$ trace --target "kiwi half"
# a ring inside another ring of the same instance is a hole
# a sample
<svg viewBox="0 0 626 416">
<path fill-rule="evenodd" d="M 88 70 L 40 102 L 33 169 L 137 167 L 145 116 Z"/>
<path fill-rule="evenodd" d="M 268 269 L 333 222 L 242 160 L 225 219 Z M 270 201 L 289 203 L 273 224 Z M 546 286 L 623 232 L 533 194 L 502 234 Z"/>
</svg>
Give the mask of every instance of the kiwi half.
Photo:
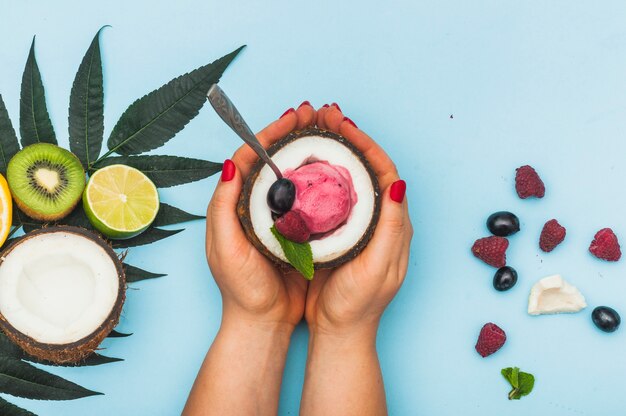
<svg viewBox="0 0 626 416">
<path fill-rule="evenodd" d="M 15 202 L 20 209 L 30 217 L 42 221 L 52 221 L 62 218 L 70 213 L 81 198 L 85 183 L 85 173 L 79 159 L 72 153 L 55 145 L 46 143 L 38 143 L 26 147 L 17 153 L 9 162 L 7 169 L 7 179 L 10 190 Z"/>
</svg>

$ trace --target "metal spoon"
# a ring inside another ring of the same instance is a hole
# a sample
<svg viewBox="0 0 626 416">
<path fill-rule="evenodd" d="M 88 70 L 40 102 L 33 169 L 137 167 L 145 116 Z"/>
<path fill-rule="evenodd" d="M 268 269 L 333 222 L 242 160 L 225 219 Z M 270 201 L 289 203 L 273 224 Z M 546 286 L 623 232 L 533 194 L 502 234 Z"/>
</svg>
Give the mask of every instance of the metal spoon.
<svg viewBox="0 0 626 416">
<path fill-rule="evenodd" d="M 253 133 L 237 109 L 221 88 L 217 84 L 213 84 L 207 94 L 208 99 L 216 112 L 227 125 L 246 143 L 256 152 L 261 159 L 269 165 L 279 180 L 284 177 Z"/>
</svg>

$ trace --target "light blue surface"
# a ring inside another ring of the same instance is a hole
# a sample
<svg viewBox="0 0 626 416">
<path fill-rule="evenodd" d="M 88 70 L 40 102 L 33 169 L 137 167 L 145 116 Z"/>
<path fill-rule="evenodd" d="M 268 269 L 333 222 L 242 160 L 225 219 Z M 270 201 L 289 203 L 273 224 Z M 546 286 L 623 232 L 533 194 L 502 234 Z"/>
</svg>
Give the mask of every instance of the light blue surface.
<svg viewBox="0 0 626 416">
<path fill-rule="evenodd" d="M 407 281 L 383 318 L 378 343 L 391 415 L 620 415 L 625 413 L 626 327 L 608 336 L 591 325 L 590 310 L 606 303 L 626 315 L 626 260 L 611 265 L 592 258 L 586 250 L 596 230 L 610 225 L 626 243 L 626 162 L 626 3 L 619 1 L 589 2 L 438 1 L 316 2 L 155 1 L 45 2 L 4 0 L 0 10 L 0 89 L 15 124 L 18 120 L 19 85 L 32 35 L 37 34 L 37 55 L 47 92 L 49 110 L 60 142 L 66 144 L 68 97 L 75 71 L 95 31 L 107 23 L 114 27 L 103 32 L 102 46 L 105 69 L 105 135 L 131 101 L 179 74 L 224 55 L 244 43 L 248 46 L 224 77 L 221 84 L 256 130 L 307 98 L 316 106 L 335 100 L 350 117 L 388 150 L 407 184 L 415 235 Z M 106 353 L 126 361 L 93 368 L 56 369 L 52 371 L 106 395 L 69 402 L 11 400 L 42 415 L 179 415 L 198 367 L 220 324 L 220 297 L 204 260 L 204 222 L 186 224 L 186 232 L 148 247 L 130 250 L 129 262 L 169 276 L 131 286 L 119 330 L 135 333 L 132 337 L 105 341 Z M 510 209 L 521 218 L 522 231 L 511 239 L 508 259 L 521 275 L 516 288 L 500 294 L 490 286 L 494 270 L 471 257 L 470 246 L 475 239 L 488 234 L 483 222 L 492 211 Z M 207 106 L 195 120 L 159 152 L 223 161 L 240 143 Z M 536 279 L 558 272 L 581 289 L 591 307 L 572 316 L 530 317 L 525 313 L 527 293 Z M 283 384 L 280 415 L 297 415 L 306 355 L 307 331 L 303 325 L 294 334 Z M 195 213 L 203 212 L 217 179 L 161 191 L 163 200 Z M 547 185 L 543 200 L 518 200 L 513 188 L 514 168 L 527 163 L 536 167 Z M 510 403 L 500 368 L 513 365 L 536 374 L 537 382 L 532 396 Z M 482 360 L 473 348 L 480 327 L 491 320 L 506 330 L 509 339 L 502 351 Z M 554 217 L 567 227 L 567 240 L 551 254 L 541 253 L 536 242 L 544 221 Z"/>
</svg>

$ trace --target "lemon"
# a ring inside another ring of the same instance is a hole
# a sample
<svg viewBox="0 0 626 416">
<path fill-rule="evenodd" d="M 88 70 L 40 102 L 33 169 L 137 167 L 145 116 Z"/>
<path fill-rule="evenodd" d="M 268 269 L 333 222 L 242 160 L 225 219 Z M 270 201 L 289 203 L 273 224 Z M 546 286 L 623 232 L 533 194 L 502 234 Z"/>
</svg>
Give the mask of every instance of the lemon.
<svg viewBox="0 0 626 416">
<path fill-rule="evenodd" d="M 98 170 L 91 176 L 83 194 L 83 205 L 88 218 L 94 227 L 109 238 L 116 239 L 123 239 L 130 238 L 142 232 L 154 221 L 159 209 L 159 201 L 157 189 L 153 182 L 143 173 L 137 169 L 124 165 L 119 164 L 108 166 Z"/>
<path fill-rule="evenodd" d="M 8 236 L 11 227 L 12 221 L 12 199 L 8 184 L 4 176 L 0 174 L 0 246 L 5 242 Z"/>
</svg>

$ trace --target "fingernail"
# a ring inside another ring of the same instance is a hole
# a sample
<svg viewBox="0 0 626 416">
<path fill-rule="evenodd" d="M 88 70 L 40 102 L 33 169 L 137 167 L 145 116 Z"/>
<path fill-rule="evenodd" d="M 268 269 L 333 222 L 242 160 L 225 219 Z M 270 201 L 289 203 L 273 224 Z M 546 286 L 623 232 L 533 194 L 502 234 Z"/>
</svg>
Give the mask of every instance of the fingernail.
<svg viewBox="0 0 626 416">
<path fill-rule="evenodd" d="M 342 111 L 338 104 L 333 102 L 333 103 L 330 105 L 335 107 L 340 111 Z"/>
<path fill-rule="evenodd" d="M 279 118 L 280 119 L 281 119 L 287 115 L 296 111 L 292 108 L 290 108 L 282 114 Z"/>
<path fill-rule="evenodd" d="M 310 102 L 308 101 L 304 101 L 297 107 L 300 108 L 304 106 L 311 106 Z"/>
<path fill-rule="evenodd" d="M 343 121 L 347 122 L 351 125 L 356 128 L 358 128 L 356 124 L 349 118 L 344 116 Z"/>
<path fill-rule="evenodd" d="M 227 182 L 233 179 L 236 170 L 235 165 L 230 159 L 226 159 L 223 164 L 221 179 L 222 182 Z"/>
<path fill-rule="evenodd" d="M 324 108 L 328 108 L 329 106 L 329 104 L 325 104 L 321 107 Z"/>
<path fill-rule="evenodd" d="M 403 180 L 398 180 L 392 184 L 390 190 L 390 198 L 394 201 L 398 203 L 402 202 L 404 198 L 406 190 L 406 182 Z"/>
</svg>

